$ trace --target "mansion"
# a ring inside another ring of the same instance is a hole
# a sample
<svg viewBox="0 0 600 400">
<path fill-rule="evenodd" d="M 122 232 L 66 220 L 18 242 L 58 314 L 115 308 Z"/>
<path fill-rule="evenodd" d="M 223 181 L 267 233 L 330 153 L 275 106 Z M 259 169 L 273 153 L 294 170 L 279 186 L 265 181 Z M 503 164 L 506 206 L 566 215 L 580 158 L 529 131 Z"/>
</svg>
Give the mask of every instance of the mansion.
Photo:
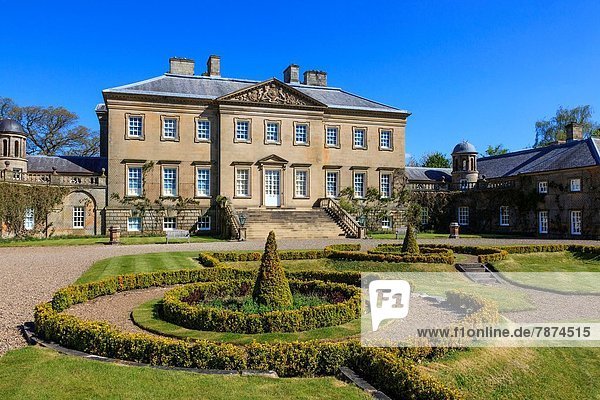
<svg viewBox="0 0 600 400">
<path fill-rule="evenodd" d="M 301 77 L 299 65 L 289 65 L 280 77 L 259 81 L 221 77 L 221 58 L 211 55 L 201 74 L 193 60 L 171 57 L 167 74 L 102 91 L 104 102 L 95 107 L 100 126 L 100 157 L 61 157 L 27 156 L 24 129 L 13 120 L 0 120 L 0 183 L 66 187 L 66 198 L 45 219 L 40 230 L 54 234 L 106 234 L 109 227 L 120 227 L 122 234 L 136 235 L 180 229 L 232 238 L 263 238 L 270 229 L 285 237 L 365 237 L 364 225 L 340 206 L 340 193 L 348 187 L 358 199 L 366 196 L 367 188 L 376 188 L 382 197 L 390 197 L 399 184 L 407 184 L 421 204 L 423 228 L 447 231 L 448 223 L 458 221 L 465 231 L 535 235 L 543 237 L 600 237 L 600 141 L 582 138 L 580 126 L 570 125 L 567 142 L 483 159 L 468 141 L 458 144 L 452 153 L 452 169 L 405 167 L 405 128 L 410 113 L 327 85 L 327 74 L 322 71 L 305 71 Z M 380 222 L 382 229 L 395 229 L 404 223 L 394 211 Z M 25 230 L 43 219 L 26 210 L 24 220 Z"/>
</svg>

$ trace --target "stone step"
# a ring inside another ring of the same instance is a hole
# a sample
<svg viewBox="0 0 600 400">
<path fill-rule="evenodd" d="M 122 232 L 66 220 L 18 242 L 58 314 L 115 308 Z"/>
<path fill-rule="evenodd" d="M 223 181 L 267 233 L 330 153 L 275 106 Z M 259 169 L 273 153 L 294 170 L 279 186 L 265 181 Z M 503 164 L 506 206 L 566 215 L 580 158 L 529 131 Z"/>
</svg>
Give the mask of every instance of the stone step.
<svg viewBox="0 0 600 400">
<path fill-rule="evenodd" d="M 253 209 L 241 210 L 247 217 L 245 225 L 247 231 L 246 238 L 253 239 L 265 238 L 270 231 L 274 231 L 278 237 L 297 238 L 337 238 L 341 236 L 345 236 L 345 233 L 335 221 L 322 209 L 318 208 L 314 209 Z"/>
</svg>

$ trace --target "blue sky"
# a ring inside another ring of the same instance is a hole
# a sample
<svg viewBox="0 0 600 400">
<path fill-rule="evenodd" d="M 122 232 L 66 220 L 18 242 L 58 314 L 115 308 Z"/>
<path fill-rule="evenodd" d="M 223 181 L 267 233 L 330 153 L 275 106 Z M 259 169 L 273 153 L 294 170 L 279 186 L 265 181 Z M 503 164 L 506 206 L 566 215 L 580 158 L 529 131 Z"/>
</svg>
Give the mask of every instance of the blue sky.
<svg viewBox="0 0 600 400">
<path fill-rule="evenodd" d="M 590 104 L 596 110 L 595 119 L 600 121 L 600 1 L 512 1 L 276 2 L 242 1 L 185 2 L 181 1 L 159 2 L 9 2 L 0 0 L 3 36 L 0 63 L 0 96 L 11 97 L 20 105 L 62 105 L 78 113 L 84 125 L 98 129 L 93 107 L 102 100 L 100 90 L 160 75 L 166 71 L 170 56 L 194 57 L 201 72 L 208 54 L 221 55 L 223 76 L 263 80 L 274 76 L 280 78 L 282 70 L 290 63 L 298 63 L 302 69 L 321 69 L 327 71 L 329 83 L 360 95 L 411 111 L 407 129 L 406 152 L 418 156 L 434 149 L 449 153 L 457 141 L 468 139 L 482 152 L 488 144 L 503 144 L 512 150 L 528 147 L 534 143 L 534 124 L 537 119 L 552 116 L 558 107 Z"/>
</svg>

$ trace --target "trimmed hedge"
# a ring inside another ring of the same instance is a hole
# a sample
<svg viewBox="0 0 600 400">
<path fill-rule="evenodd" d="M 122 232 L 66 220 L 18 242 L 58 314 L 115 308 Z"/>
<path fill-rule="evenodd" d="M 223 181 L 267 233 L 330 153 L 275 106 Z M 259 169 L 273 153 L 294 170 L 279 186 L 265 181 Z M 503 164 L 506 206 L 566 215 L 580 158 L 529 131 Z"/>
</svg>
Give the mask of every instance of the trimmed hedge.
<svg viewBox="0 0 600 400">
<path fill-rule="evenodd" d="M 214 282 L 199 283 L 173 289 L 165 293 L 161 307 L 161 317 L 168 322 L 191 329 L 210 331 L 252 334 L 274 332 L 295 332 L 340 325 L 360 317 L 361 292 L 358 288 L 344 284 L 315 281 L 304 282 L 298 281 L 290 281 L 290 286 L 293 292 L 305 294 L 315 294 L 326 299 L 330 304 L 287 310 L 274 311 L 258 314 L 247 314 L 242 312 L 207 306 L 200 302 L 217 298 L 244 296 L 249 296 L 253 281 L 236 281 Z M 191 300 L 200 303 L 190 304 Z"/>
<path fill-rule="evenodd" d="M 369 261 L 384 262 L 407 263 L 439 263 L 454 264 L 454 256 L 453 251 L 449 250 L 443 253 L 419 254 L 402 253 L 398 254 L 380 253 L 376 253 L 370 252 L 366 253 L 362 252 L 336 251 L 331 252 L 329 258 L 333 259 L 353 261 Z"/>
<path fill-rule="evenodd" d="M 263 253 L 257 252 L 246 252 L 242 253 L 226 252 L 215 252 L 213 253 L 200 253 L 203 254 L 207 254 L 221 262 L 233 262 L 256 261 L 260 261 Z M 277 251 L 281 260 L 292 260 L 315 259 L 325 258 L 325 252 L 320 250 L 308 250 L 304 251 L 300 250 L 293 250 L 289 251 Z"/>
</svg>

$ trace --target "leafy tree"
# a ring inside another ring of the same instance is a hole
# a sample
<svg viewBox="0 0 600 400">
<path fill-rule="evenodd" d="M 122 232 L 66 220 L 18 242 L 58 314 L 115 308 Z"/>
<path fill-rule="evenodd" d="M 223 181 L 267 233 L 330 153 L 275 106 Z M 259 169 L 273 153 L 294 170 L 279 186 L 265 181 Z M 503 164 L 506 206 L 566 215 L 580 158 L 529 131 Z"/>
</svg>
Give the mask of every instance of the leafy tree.
<svg viewBox="0 0 600 400">
<path fill-rule="evenodd" d="M 582 125 L 584 137 L 596 136 L 600 136 L 600 124 L 592 119 L 593 109 L 588 105 L 584 105 L 569 109 L 561 107 L 556 111 L 556 115 L 550 119 L 537 121 L 535 125 L 536 134 L 536 138 L 534 147 L 542 147 L 553 143 L 558 140 L 566 140 L 566 126 L 570 123 L 574 122 Z"/>
<path fill-rule="evenodd" d="M 347 187 L 340 191 L 340 206 L 349 213 L 356 216 L 361 216 L 365 217 L 365 225 L 368 231 L 375 231 L 381 228 L 381 222 L 382 218 L 388 215 L 390 207 L 396 199 L 396 192 L 393 190 L 390 197 L 382 198 L 378 189 L 374 187 L 367 188 L 364 198 L 355 198 L 353 187 Z"/>
<path fill-rule="evenodd" d="M 407 253 L 415 254 L 419 254 L 420 252 L 416 237 L 416 234 L 411 224 L 408 224 L 402 247 L 402 252 Z"/>
<path fill-rule="evenodd" d="M 451 160 L 444 154 L 440 152 L 433 152 L 427 154 L 422 157 L 421 163 L 420 163 L 422 167 L 437 168 L 451 168 L 452 164 Z"/>
<path fill-rule="evenodd" d="M 20 122 L 26 133 L 28 141 L 27 150 L 29 154 L 58 155 L 96 156 L 99 152 L 99 135 L 88 128 L 78 124 L 78 115 L 62 107 L 51 107 L 33 106 L 19 107 L 11 98 L 0 98 L 0 118 L 11 118 Z"/>
<path fill-rule="evenodd" d="M 257 304 L 266 306 L 272 309 L 283 309 L 291 307 L 293 304 L 292 293 L 278 254 L 275 234 L 272 230 L 268 236 L 261 262 L 257 279 L 255 283 L 253 294 L 253 299 Z"/>
<path fill-rule="evenodd" d="M 507 153 L 510 151 L 501 144 L 499 144 L 495 146 L 489 145 L 488 146 L 485 152 L 485 155 L 490 156 L 502 155 Z"/>
</svg>

